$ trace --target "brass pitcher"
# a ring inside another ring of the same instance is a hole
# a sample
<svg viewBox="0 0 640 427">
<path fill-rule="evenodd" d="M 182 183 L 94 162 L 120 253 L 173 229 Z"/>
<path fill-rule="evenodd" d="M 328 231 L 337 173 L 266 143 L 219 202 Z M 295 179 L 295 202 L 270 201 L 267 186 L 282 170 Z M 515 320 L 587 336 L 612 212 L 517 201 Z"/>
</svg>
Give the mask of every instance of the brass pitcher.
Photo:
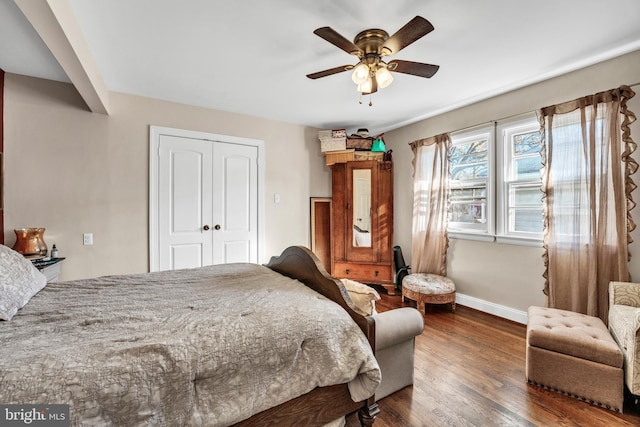
<svg viewBox="0 0 640 427">
<path fill-rule="evenodd" d="M 46 256 L 47 252 L 47 246 L 43 238 L 45 228 L 22 228 L 20 229 L 14 229 L 17 239 L 13 247 L 13 250 L 26 256 Z"/>
</svg>

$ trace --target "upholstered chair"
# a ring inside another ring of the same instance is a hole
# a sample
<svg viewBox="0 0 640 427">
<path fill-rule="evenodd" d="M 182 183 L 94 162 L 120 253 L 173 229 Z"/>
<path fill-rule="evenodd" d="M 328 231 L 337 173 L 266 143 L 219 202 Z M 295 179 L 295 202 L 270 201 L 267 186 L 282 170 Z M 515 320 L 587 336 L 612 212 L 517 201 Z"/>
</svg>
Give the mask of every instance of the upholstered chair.
<svg viewBox="0 0 640 427">
<path fill-rule="evenodd" d="M 375 320 L 375 355 L 381 370 L 382 380 L 375 394 L 376 400 L 380 400 L 390 394 L 414 383 L 414 361 L 415 337 L 421 334 L 424 328 L 424 319 L 418 310 L 410 307 L 403 307 L 381 312 L 375 311 L 375 301 L 380 300 L 378 292 L 373 288 L 364 284 L 348 279 L 340 279 L 347 290 L 356 311 L 365 316 L 372 316 Z"/>
<path fill-rule="evenodd" d="M 629 390 L 633 395 L 640 396 L 640 283 L 620 282 L 610 282 L 609 287 L 609 303 L 608 328 L 624 354 L 624 368 L 625 382 Z"/>
<path fill-rule="evenodd" d="M 375 355 L 381 370 L 382 380 L 375 394 L 377 401 L 409 385 L 414 383 L 414 359 L 415 337 L 423 332 L 424 322 L 422 315 L 416 309 L 409 307 L 404 307 L 373 314 L 376 324 L 376 348 Z"/>
</svg>

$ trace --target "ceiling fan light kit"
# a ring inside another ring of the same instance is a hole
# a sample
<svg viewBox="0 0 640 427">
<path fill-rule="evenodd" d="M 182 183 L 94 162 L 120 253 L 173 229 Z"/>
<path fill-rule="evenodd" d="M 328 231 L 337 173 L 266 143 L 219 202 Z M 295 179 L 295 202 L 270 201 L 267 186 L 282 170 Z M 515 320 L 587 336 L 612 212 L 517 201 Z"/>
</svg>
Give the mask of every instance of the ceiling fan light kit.
<svg viewBox="0 0 640 427">
<path fill-rule="evenodd" d="M 370 72 L 369 67 L 366 63 L 360 62 L 354 69 L 352 75 L 352 81 L 357 85 L 362 85 L 370 79 Z"/>
<path fill-rule="evenodd" d="M 381 66 L 376 70 L 375 77 L 379 87 L 382 89 L 388 87 L 393 81 L 393 77 L 387 68 L 385 63 L 385 66 Z"/>
<path fill-rule="evenodd" d="M 357 85 L 357 91 L 362 95 L 371 95 L 381 89 L 388 87 L 393 81 L 392 71 L 427 78 L 432 77 L 438 70 L 440 66 L 410 61 L 394 60 L 387 63 L 383 61 L 381 57 L 393 55 L 430 32 L 434 29 L 433 25 L 423 17 L 417 16 L 390 37 L 386 31 L 379 29 L 369 29 L 359 32 L 352 42 L 347 39 L 329 27 L 317 28 L 314 33 L 337 47 L 350 54 L 358 57 L 359 61 L 356 65 L 345 65 L 306 75 L 311 79 L 316 79 L 349 70 L 353 70 L 351 77 L 353 82 Z M 372 106 L 371 100 L 368 105 Z M 363 103 L 361 97 L 359 102 Z"/>
<path fill-rule="evenodd" d="M 356 90 L 362 94 L 367 94 L 372 92 L 373 84 L 373 80 L 369 77 L 364 83 L 357 85 Z"/>
</svg>

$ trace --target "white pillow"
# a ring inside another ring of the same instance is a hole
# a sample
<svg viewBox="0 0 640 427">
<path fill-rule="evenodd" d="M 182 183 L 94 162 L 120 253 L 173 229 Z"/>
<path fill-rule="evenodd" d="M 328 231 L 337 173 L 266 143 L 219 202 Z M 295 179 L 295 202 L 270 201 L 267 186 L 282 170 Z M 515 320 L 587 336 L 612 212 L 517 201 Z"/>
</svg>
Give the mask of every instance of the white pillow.
<svg viewBox="0 0 640 427">
<path fill-rule="evenodd" d="M 3 245 L 0 245 L 0 319 L 8 321 L 14 316 L 19 309 L 26 305 L 29 300 L 46 285 L 47 280 L 45 275 L 36 269 L 31 262 L 22 255 Z"/>
<path fill-rule="evenodd" d="M 380 296 L 376 290 L 371 287 L 356 281 L 348 279 L 340 279 L 347 290 L 351 299 L 354 303 L 356 307 L 355 311 L 364 316 L 368 316 L 375 313 L 375 301 L 380 300 Z"/>
</svg>

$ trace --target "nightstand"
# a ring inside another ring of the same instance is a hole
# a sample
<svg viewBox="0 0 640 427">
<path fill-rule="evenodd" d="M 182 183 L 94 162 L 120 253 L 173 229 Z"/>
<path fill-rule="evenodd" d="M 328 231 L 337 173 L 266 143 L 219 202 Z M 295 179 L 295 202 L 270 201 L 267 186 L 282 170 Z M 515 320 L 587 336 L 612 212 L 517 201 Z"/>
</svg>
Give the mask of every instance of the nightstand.
<svg viewBox="0 0 640 427">
<path fill-rule="evenodd" d="M 61 268 L 61 262 L 66 258 L 51 258 L 46 260 L 41 259 L 37 260 L 32 260 L 33 265 L 42 273 L 47 277 L 47 283 L 54 282 L 58 282 L 59 275 Z"/>
</svg>

